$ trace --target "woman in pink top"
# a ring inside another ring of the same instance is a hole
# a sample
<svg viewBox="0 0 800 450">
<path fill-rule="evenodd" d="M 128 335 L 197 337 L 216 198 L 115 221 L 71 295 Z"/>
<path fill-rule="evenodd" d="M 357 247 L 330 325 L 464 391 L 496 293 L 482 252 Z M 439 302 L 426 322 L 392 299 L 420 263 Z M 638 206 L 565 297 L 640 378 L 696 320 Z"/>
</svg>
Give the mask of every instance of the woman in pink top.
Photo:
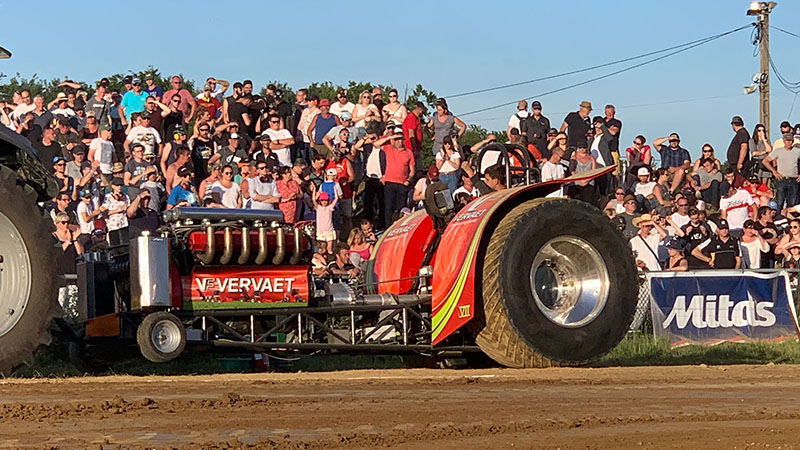
<svg viewBox="0 0 800 450">
<path fill-rule="evenodd" d="M 364 261 L 369 260 L 372 249 L 372 245 L 366 241 L 364 233 L 358 228 L 351 229 L 351 231 L 347 241 L 350 251 L 350 262 L 358 268 Z"/>
<path fill-rule="evenodd" d="M 298 199 L 303 197 L 299 184 L 293 178 L 291 168 L 287 166 L 279 168 L 279 178 L 276 182 L 276 186 L 280 196 L 279 209 L 283 212 L 284 222 L 289 223 L 295 223 L 296 219 Z"/>
</svg>

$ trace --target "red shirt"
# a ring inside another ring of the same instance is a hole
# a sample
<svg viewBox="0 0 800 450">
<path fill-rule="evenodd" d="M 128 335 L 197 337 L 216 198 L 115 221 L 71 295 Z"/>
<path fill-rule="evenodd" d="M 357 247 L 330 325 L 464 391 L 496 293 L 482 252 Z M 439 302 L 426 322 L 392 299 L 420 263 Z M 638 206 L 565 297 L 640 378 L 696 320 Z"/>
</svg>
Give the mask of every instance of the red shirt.
<svg viewBox="0 0 800 450">
<path fill-rule="evenodd" d="M 402 124 L 402 130 L 405 138 L 404 143 L 405 147 L 412 150 L 414 154 L 418 154 L 421 150 L 422 136 L 423 138 L 421 125 L 419 119 L 412 113 L 407 115 Z M 412 146 L 410 139 L 412 132 L 415 138 L 416 146 Z"/>
<path fill-rule="evenodd" d="M 217 110 L 221 108 L 221 104 L 216 98 L 212 97 L 208 100 L 202 97 L 196 100 L 197 106 L 206 108 L 209 112 L 212 119 L 216 119 L 216 114 Z"/>
<path fill-rule="evenodd" d="M 346 158 L 342 158 L 338 163 L 333 160 L 329 160 L 325 167 L 325 170 L 332 168 L 337 169 L 337 180 L 342 190 L 342 199 L 348 199 L 353 197 L 349 181 L 350 174 L 347 167 Z"/>
<path fill-rule="evenodd" d="M 409 181 L 410 169 L 414 162 L 414 156 L 412 152 L 406 149 L 399 150 L 390 144 L 386 144 L 380 149 L 384 152 L 386 163 L 384 174 L 384 181 L 403 184 Z"/>
</svg>

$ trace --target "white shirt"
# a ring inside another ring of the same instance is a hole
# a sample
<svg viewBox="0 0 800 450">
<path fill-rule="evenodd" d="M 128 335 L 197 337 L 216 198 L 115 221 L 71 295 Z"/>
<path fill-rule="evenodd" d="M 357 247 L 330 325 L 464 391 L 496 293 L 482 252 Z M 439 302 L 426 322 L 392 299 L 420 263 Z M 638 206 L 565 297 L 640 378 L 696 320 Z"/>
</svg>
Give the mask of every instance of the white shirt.
<svg viewBox="0 0 800 450">
<path fill-rule="evenodd" d="M 234 182 L 229 189 L 222 185 L 219 181 L 215 181 L 211 187 L 211 192 L 219 195 L 221 203 L 227 208 L 238 208 L 237 201 L 240 194 L 240 186 Z"/>
<path fill-rule="evenodd" d="M 275 130 L 268 128 L 262 132 L 262 135 L 268 135 L 273 143 L 277 143 L 278 140 L 291 139 L 292 135 L 288 130 L 284 129 Z M 287 146 L 280 149 L 272 149 L 272 151 L 277 156 L 279 161 L 282 166 L 292 166 L 290 146 Z"/>
<path fill-rule="evenodd" d="M 637 182 L 634 189 L 634 195 L 642 195 L 643 197 L 647 197 L 653 194 L 653 190 L 657 182 L 651 181 L 652 182 L 643 183 Z"/>
<path fill-rule="evenodd" d="M 765 252 L 769 251 L 770 245 L 765 241 L 761 239 L 757 239 L 749 243 L 745 243 L 740 240 L 741 264 L 742 268 L 747 268 L 756 269 L 761 268 L 761 252 Z"/>
<path fill-rule="evenodd" d="M 456 196 L 461 193 L 465 193 L 469 195 L 473 198 L 476 198 L 480 196 L 480 192 L 477 188 L 473 186 L 472 192 L 468 190 L 462 185 L 455 190 L 452 195 L 454 200 L 455 200 Z"/>
<path fill-rule="evenodd" d="M 124 209 L 121 212 L 109 215 L 106 219 L 106 224 L 109 231 L 113 231 L 124 228 L 128 226 L 128 219 L 125 211 L 130 204 L 128 197 L 123 193 L 121 193 L 122 199 L 120 200 L 115 199 L 113 194 L 109 192 L 105 197 L 103 205 L 110 210 Z"/>
<path fill-rule="evenodd" d="M 132 143 L 139 143 L 145 146 L 145 150 L 153 150 L 155 154 L 156 144 L 160 144 L 162 141 L 159 133 L 155 128 L 151 127 L 136 126 L 131 129 L 126 139 Z"/>
<path fill-rule="evenodd" d="M 590 149 L 590 153 L 595 159 L 598 167 L 605 167 L 606 165 L 602 155 L 599 151 L 599 144 L 601 140 L 600 137 L 602 136 L 595 136 L 593 140 L 592 139 L 592 144 Z"/>
<path fill-rule="evenodd" d="M 340 116 L 342 112 L 347 111 L 352 115 L 355 108 L 355 104 L 348 102 L 342 105 L 337 101 L 332 104 L 329 111 L 337 116 Z"/>
<path fill-rule="evenodd" d="M 541 177 L 543 182 L 553 180 L 565 178 L 565 169 L 563 165 L 559 163 L 553 163 L 548 160 L 542 165 L 541 172 Z M 552 198 L 565 196 L 563 184 L 559 189 L 547 195 L 546 197 Z"/>
<path fill-rule="evenodd" d="M 373 147 L 373 149 L 370 154 L 367 160 L 366 167 L 366 173 L 368 177 L 372 178 L 379 179 L 383 176 L 381 171 L 380 160 L 380 148 Z"/>
<path fill-rule="evenodd" d="M 257 201 L 251 198 L 256 194 L 271 196 L 276 197 L 280 197 L 275 181 L 267 182 L 262 182 L 259 177 L 248 178 L 248 188 L 250 196 L 250 199 L 248 207 L 252 209 L 274 210 L 275 208 L 273 203 Z"/>
<path fill-rule="evenodd" d="M 211 97 L 216 98 L 221 104 L 223 101 L 223 94 L 225 90 L 222 86 L 218 85 L 217 89 L 213 92 L 212 91 Z M 194 98 L 198 100 L 203 98 L 205 93 L 201 91 L 198 95 L 194 96 L 196 97 Z"/>
<path fill-rule="evenodd" d="M 681 228 L 686 224 L 690 222 L 690 218 L 689 215 L 682 215 L 676 212 L 677 213 L 673 213 L 670 217 L 672 221 L 677 227 Z"/>
<path fill-rule="evenodd" d="M 16 121 L 21 123 L 23 119 L 25 114 L 35 109 L 35 106 L 32 102 L 29 106 L 23 103 L 16 106 L 12 113 L 12 118 Z"/>
<path fill-rule="evenodd" d="M 437 162 L 441 161 L 445 161 L 439 169 L 439 174 L 448 174 L 456 172 L 460 168 L 460 164 L 461 158 L 459 153 L 455 151 L 450 155 L 448 164 L 445 160 L 446 156 L 444 150 L 440 150 L 436 155 L 435 158 Z"/>
<path fill-rule="evenodd" d="M 89 149 L 94 151 L 94 160 L 98 162 L 100 170 L 103 174 L 110 175 L 112 172 L 113 155 L 115 150 L 112 142 L 104 140 L 98 137 L 93 139 L 90 144 Z"/>
<path fill-rule="evenodd" d="M 352 112 L 353 116 L 366 116 L 368 110 L 372 110 L 374 114 L 374 119 L 380 117 L 380 114 L 377 108 L 374 104 L 370 104 L 365 107 L 360 104 L 356 104 Z M 366 118 L 364 118 L 353 124 L 358 127 L 366 127 L 367 123 Z"/>
<path fill-rule="evenodd" d="M 738 189 L 732 196 L 720 199 L 720 210 L 725 210 L 728 223 L 731 230 L 737 230 L 742 229 L 744 223 L 749 217 L 748 205 L 753 205 L 755 202 L 749 192 L 743 189 Z"/>
<path fill-rule="evenodd" d="M 508 123 L 508 127 L 515 128 L 521 132 L 520 125 L 520 117 L 525 118 L 530 117 L 531 113 L 527 111 L 517 111 L 517 113 L 513 114 L 510 118 Z"/>
<path fill-rule="evenodd" d="M 662 270 L 656 255 L 659 251 L 660 237 L 657 233 L 653 233 L 646 238 L 642 238 L 640 234 L 637 235 L 630 239 L 630 244 L 635 256 L 635 260 L 640 260 L 644 262 L 648 271 L 658 271 Z"/>
<path fill-rule="evenodd" d="M 94 226 L 93 220 L 90 219 L 88 222 L 83 220 L 83 213 L 87 213 L 85 214 L 90 215 L 93 209 L 93 205 L 91 199 L 87 204 L 81 200 L 76 209 L 77 210 L 78 222 L 80 226 L 81 234 L 89 234 L 93 232 Z"/>
</svg>

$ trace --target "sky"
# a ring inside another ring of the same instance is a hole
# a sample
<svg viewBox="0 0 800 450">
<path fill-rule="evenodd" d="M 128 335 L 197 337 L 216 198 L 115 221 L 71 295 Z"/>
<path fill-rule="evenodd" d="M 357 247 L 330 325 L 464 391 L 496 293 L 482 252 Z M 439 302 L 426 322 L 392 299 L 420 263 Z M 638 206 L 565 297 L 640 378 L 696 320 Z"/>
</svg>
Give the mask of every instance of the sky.
<svg viewBox="0 0 800 450">
<path fill-rule="evenodd" d="M 754 20 L 745 14 L 750 2 L 727 0 L 653 2 L 628 0 L 609 2 L 581 1 L 423 1 L 385 2 L 363 1 L 239 1 L 234 3 L 205 1 L 73 2 L 14 2 L 0 0 L 0 16 L 31 19 L 5 21 L 0 44 L 13 52 L 13 58 L 0 61 L 0 73 L 94 81 L 108 74 L 158 67 L 163 74 L 181 73 L 200 84 L 208 75 L 234 82 L 252 78 L 257 90 L 271 80 L 284 80 L 295 90 L 317 80 L 346 85 L 348 80 L 365 81 L 412 89 L 417 83 L 445 98 L 449 95 L 561 73 L 658 50 L 735 29 Z M 642 133 L 649 141 L 675 131 L 681 135 L 683 145 L 696 158 L 703 143 L 713 144 L 717 157 L 723 156 L 733 134 L 730 125 L 732 115 L 741 115 L 749 131 L 758 119 L 758 94 L 744 95 L 743 88 L 760 69 L 747 29 L 652 64 L 576 88 L 543 97 L 539 94 L 615 71 L 633 63 L 482 94 L 453 98 L 448 102 L 452 111 L 466 121 L 493 130 L 504 130 L 515 106 L 473 114 L 466 113 L 485 107 L 533 97 L 542 101 L 544 114 L 556 128 L 583 99 L 592 102 L 596 114 L 602 114 L 602 105 L 613 103 L 623 124 L 621 144 L 628 147 L 635 136 Z M 800 79 L 800 60 L 794 52 L 800 39 L 772 30 L 770 37 L 772 58 L 783 75 L 793 81 Z M 771 140 L 776 139 L 780 121 L 800 122 L 800 102 L 792 108 L 795 97 L 771 78 Z M 800 25 L 791 19 L 800 17 L 800 2 L 782 0 L 770 16 L 771 24 L 800 35 Z"/>
</svg>

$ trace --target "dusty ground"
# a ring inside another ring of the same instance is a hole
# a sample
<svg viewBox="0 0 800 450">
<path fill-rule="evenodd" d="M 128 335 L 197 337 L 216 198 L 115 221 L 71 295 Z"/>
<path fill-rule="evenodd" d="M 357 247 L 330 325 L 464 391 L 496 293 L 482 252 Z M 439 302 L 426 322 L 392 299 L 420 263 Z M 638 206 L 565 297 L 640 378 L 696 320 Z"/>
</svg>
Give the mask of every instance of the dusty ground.
<svg viewBox="0 0 800 450">
<path fill-rule="evenodd" d="M 353 449 L 360 448 L 445 449 L 567 448 L 783 449 L 800 448 L 800 366 L 756 366 L 694 367 L 589 369 L 505 370 L 380 370 L 306 374 L 268 374 L 179 377 L 114 377 L 55 380 L 0 380 L 0 448 L 234 448 Z"/>
</svg>

